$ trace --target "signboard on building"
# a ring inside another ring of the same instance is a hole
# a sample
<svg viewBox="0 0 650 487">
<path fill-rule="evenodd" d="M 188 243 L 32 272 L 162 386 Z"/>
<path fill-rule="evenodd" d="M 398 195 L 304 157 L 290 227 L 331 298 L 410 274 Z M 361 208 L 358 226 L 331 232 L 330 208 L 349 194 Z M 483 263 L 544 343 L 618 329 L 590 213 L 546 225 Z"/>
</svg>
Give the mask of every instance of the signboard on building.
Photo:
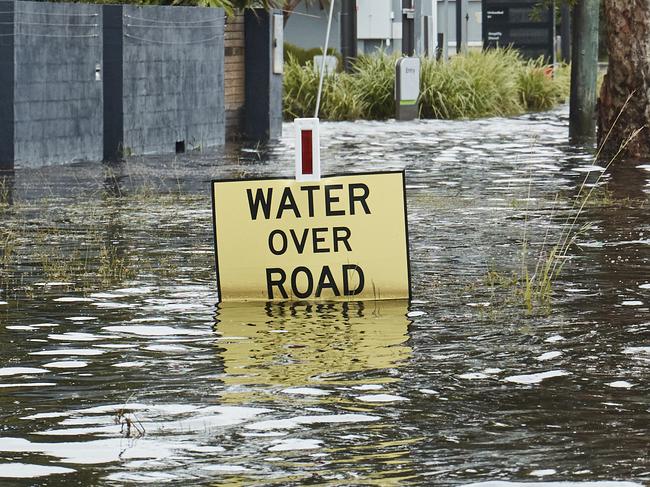
<svg viewBox="0 0 650 487">
<path fill-rule="evenodd" d="M 554 61 L 554 46 L 555 32 L 554 13 L 552 7 L 542 7 L 540 0 L 483 0 L 482 4 L 483 12 L 483 38 L 484 48 L 506 47 L 511 46 L 517 49 L 527 58 L 537 58 L 543 55 L 550 64 Z"/>
<path fill-rule="evenodd" d="M 354 300 L 405 299 L 410 298 L 410 282 L 404 182 L 404 171 L 324 177 L 317 181 L 299 181 L 291 179 L 269 179 L 213 181 L 212 190 L 217 274 L 220 301 Z"/>
</svg>

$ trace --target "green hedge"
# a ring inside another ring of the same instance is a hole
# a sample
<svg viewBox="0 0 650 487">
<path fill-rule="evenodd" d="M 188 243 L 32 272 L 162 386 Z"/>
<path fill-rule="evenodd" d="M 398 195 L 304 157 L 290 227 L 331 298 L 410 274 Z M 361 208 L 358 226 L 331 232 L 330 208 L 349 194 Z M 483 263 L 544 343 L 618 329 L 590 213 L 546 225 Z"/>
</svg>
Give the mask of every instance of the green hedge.
<svg viewBox="0 0 650 487">
<path fill-rule="evenodd" d="M 419 102 L 420 117 L 425 118 L 456 119 L 514 115 L 530 111 L 548 110 L 568 97 L 568 69 L 562 66 L 554 76 L 541 60 L 524 61 L 517 51 L 509 49 L 496 49 L 456 56 L 447 62 L 423 58 L 421 68 L 421 94 Z M 396 56 L 381 53 L 370 56 L 359 56 L 351 73 L 336 72 L 325 77 L 320 118 L 329 120 L 386 119 L 394 116 L 394 103 L 393 98 Z M 284 80 L 284 115 L 286 119 L 313 116 L 318 86 L 318 74 L 309 60 L 300 59 L 289 50 L 287 57 Z"/>
</svg>

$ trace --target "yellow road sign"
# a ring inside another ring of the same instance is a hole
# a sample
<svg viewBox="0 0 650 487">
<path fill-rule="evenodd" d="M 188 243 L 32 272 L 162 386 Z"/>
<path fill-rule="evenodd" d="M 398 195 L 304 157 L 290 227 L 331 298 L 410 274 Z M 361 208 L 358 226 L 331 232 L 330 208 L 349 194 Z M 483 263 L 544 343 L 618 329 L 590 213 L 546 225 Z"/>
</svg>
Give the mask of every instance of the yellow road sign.
<svg viewBox="0 0 650 487">
<path fill-rule="evenodd" d="M 403 171 L 323 177 L 320 181 L 301 182 L 291 179 L 269 179 L 212 181 L 213 214 L 219 295 L 220 301 L 406 299 L 410 297 L 410 284 L 404 177 Z"/>
</svg>

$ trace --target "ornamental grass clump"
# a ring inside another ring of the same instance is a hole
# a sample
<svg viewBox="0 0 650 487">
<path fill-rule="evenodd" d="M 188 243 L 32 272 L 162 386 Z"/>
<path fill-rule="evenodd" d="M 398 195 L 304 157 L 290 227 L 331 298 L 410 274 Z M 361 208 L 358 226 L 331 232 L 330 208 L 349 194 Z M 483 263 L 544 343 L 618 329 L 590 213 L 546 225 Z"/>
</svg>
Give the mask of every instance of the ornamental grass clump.
<svg viewBox="0 0 650 487">
<path fill-rule="evenodd" d="M 353 65 L 353 73 L 350 77 L 354 96 L 362 102 L 364 109 L 362 119 L 381 120 L 394 117 L 395 112 L 394 103 L 395 65 L 399 57 L 395 55 L 389 55 L 384 52 L 378 52 L 377 54 L 360 56 Z"/>
<path fill-rule="evenodd" d="M 549 110 L 559 103 L 564 102 L 568 96 L 568 86 L 563 67 L 557 70 L 555 78 L 552 71 L 544 62 L 543 58 L 538 58 L 540 59 L 528 61 L 519 72 L 517 82 L 518 89 L 521 103 L 526 111 L 538 111 Z"/>
<path fill-rule="evenodd" d="M 319 117 L 325 120 L 353 120 L 357 119 L 380 120 L 394 116 L 394 99 L 395 63 L 398 58 L 381 52 L 371 56 L 360 56 L 356 60 L 351 73 L 338 72 L 327 74 L 324 80 Z M 317 98 L 319 79 L 319 69 L 308 60 L 304 65 L 289 52 L 284 72 L 284 85 L 283 106 L 284 118 L 288 120 L 300 117 L 313 117 Z"/>
<path fill-rule="evenodd" d="M 353 81 L 350 76 L 343 73 L 337 73 L 327 76 L 324 85 L 324 90 L 321 102 L 320 114 L 322 118 L 329 120 L 353 120 L 365 118 L 366 107 L 362 99 L 355 94 L 354 90 Z M 309 116 L 314 116 L 312 112 Z"/>
<path fill-rule="evenodd" d="M 313 63 L 308 61 L 305 65 L 302 65 L 290 55 L 288 61 L 285 65 L 284 76 L 283 110 L 285 119 L 291 120 L 295 118 L 314 117 L 319 81 L 319 71 L 314 67 Z M 325 120 L 354 120 L 362 118 L 366 110 L 363 100 L 357 95 L 350 75 L 343 73 L 330 73 L 325 76 L 323 84 L 323 91 L 319 116 Z"/>
<path fill-rule="evenodd" d="M 455 56 L 447 62 L 428 59 L 423 60 L 421 72 L 421 84 L 420 113 L 422 118 L 456 119 L 514 115 L 524 112 L 518 93 L 517 80 L 523 63 L 518 53 L 510 49 L 495 49 L 481 52 L 471 52 L 466 55 Z"/>
<path fill-rule="evenodd" d="M 460 119 L 517 115 L 529 111 L 547 110 L 568 98 L 568 70 L 562 67 L 555 76 L 543 60 L 525 61 L 518 52 L 512 49 L 495 49 L 455 56 L 446 62 L 423 57 L 421 66 L 419 110 L 421 118 Z M 361 55 L 355 62 L 351 73 L 340 72 L 328 74 L 324 81 L 320 118 L 326 120 L 382 120 L 394 117 L 395 110 L 394 93 L 396 55 L 379 52 L 372 55 Z M 284 119 L 314 116 L 319 80 L 318 70 L 309 61 L 304 65 L 289 53 L 284 75 Z"/>
<path fill-rule="evenodd" d="M 313 116 L 317 97 L 319 78 L 319 74 L 315 71 L 311 65 L 304 66 L 290 54 L 284 67 L 284 75 L 283 86 L 284 90 L 283 99 L 283 106 L 284 118 L 289 119 Z"/>
</svg>

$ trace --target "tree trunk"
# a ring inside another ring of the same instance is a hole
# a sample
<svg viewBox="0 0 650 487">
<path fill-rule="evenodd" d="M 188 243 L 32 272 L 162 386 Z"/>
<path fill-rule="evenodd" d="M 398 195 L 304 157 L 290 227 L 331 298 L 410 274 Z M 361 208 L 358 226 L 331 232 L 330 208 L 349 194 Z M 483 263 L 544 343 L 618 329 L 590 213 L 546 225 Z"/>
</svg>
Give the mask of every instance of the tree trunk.
<svg viewBox="0 0 650 487">
<path fill-rule="evenodd" d="M 284 22 L 284 26 L 286 27 L 286 25 L 291 15 L 300 2 L 300 0 L 285 0 L 282 6 Z"/>
<path fill-rule="evenodd" d="M 607 34 L 609 61 L 608 68 L 601 91 L 598 118 L 598 140 L 606 154 L 615 154 L 636 130 L 645 127 L 634 139 L 629 142 L 621 154 L 623 158 L 631 159 L 650 158 L 650 86 L 650 0 L 604 0 L 604 12 L 607 25 Z M 626 101 L 631 94 L 632 96 L 627 106 L 623 109 Z"/>
</svg>

